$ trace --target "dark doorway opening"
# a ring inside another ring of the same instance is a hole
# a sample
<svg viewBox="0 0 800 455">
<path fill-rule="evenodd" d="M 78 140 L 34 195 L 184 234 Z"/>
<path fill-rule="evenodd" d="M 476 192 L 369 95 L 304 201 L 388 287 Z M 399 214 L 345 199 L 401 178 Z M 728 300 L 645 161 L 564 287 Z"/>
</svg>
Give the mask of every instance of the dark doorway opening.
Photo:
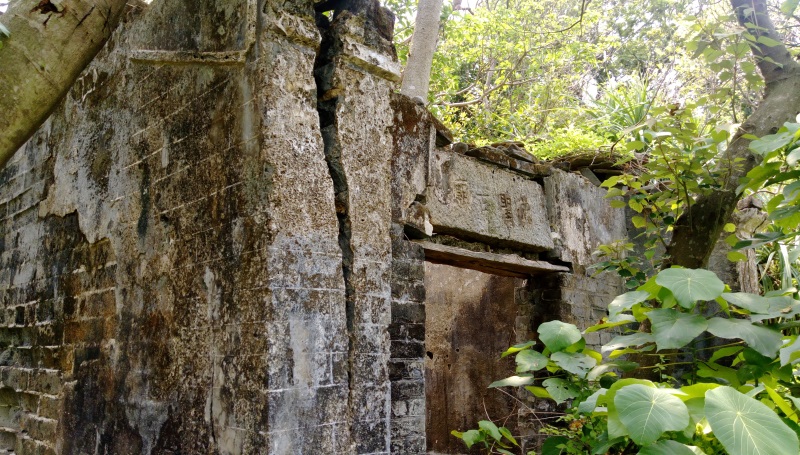
<svg viewBox="0 0 800 455">
<path fill-rule="evenodd" d="M 526 333 L 529 322 L 524 322 L 517 296 L 526 283 L 524 279 L 489 274 L 473 270 L 426 262 L 425 267 L 426 306 L 425 367 L 426 423 L 427 450 L 429 454 L 462 454 L 468 452 L 463 442 L 450 434 L 452 430 L 463 431 L 477 427 L 478 420 L 491 419 L 503 424 L 516 434 L 517 410 L 516 399 L 498 389 L 487 389 L 489 383 L 513 374 L 514 364 L 512 358 L 500 359 L 500 354 L 518 341 L 518 335 L 525 339 L 529 334 L 517 334 L 521 326 Z"/>
</svg>

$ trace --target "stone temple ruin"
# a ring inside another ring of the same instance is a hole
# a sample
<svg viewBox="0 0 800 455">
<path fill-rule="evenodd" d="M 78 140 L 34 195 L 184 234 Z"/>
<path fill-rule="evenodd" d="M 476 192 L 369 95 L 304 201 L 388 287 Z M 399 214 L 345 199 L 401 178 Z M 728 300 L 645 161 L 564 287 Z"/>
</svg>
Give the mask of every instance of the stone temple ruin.
<svg viewBox="0 0 800 455">
<path fill-rule="evenodd" d="M 525 411 L 503 396 L 489 395 L 484 386 L 511 370 L 497 355 L 510 344 L 531 338 L 539 322 L 559 317 L 584 326 L 601 318 L 604 306 L 622 289 L 616 279 L 586 272 L 596 245 L 626 237 L 625 213 L 610 209 L 602 191 L 579 174 L 528 161 L 512 145 L 471 150 L 451 145 L 449 135 L 423 107 L 394 92 L 400 71 L 391 42 L 393 16 L 371 0 L 342 1 L 331 17 L 315 15 L 312 1 L 157 0 L 130 6 L 122 26 L 44 126 L 0 173 L 2 268 L 0 272 L 0 453 L 49 454 L 384 454 L 458 453 L 462 446 L 448 431 L 471 427 L 489 408 L 524 436 L 527 427 Z"/>
</svg>

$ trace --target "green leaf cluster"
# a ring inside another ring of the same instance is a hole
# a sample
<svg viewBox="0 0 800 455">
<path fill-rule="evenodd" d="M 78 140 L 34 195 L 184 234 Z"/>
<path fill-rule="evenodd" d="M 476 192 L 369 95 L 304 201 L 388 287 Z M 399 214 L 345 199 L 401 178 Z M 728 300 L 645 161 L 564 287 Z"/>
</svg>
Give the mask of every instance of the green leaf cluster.
<svg viewBox="0 0 800 455">
<path fill-rule="evenodd" d="M 490 387 L 521 387 L 541 399 L 550 399 L 569 407 L 570 429 L 554 430 L 544 453 L 586 453 L 701 454 L 726 453 L 735 455 L 800 453 L 798 417 L 800 399 L 794 395 L 800 386 L 794 367 L 800 359 L 800 338 L 782 333 L 785 327 L 773 321 L 800 314 L 800 302 L 789 293 L 774 293 L 763 296 L 732 291 L 712 272 L 700 269 L 671 268 L 661 271 L 636 289 L 619 296 L 608 304 L 608 316 L 604 321 L 581 332 L 575 325 L 560 321 L 545 322 L 537 330 L 539 343 L 531 341 L 511 347 L 503 355 L 516 357 L 516 375 L 493 383 Z M 626 358 L 633 354 L 640 356 L 654 355 L 666 361 L 683 366 L 683 374 L 679 381 L 667 376 L 655 381 L 634 378 L 642 367 Z M 598 331 L 609 331 L 619 333 L 597 351 L 588 346 L 584 335 Z M 698 337 L 705 333 L 717 342 L 710 357 L 699 356 Z M 682 351 L 689 360 L 678 360 Z M 466 442 L 465 433 L 454 433 Z"/>
</svg>

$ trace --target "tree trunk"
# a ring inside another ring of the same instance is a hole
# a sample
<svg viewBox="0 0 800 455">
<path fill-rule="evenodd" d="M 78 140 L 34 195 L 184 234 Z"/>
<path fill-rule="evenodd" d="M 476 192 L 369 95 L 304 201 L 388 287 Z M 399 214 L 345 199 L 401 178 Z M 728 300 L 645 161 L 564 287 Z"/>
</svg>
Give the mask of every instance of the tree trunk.
<svg viewBox="0 0 800 455">
<path fill-rule="evenodd" d="M 432 62 L 438 40 L 439 24 L 443 0 L 419 0 L 418 9 L 415 22 L 415 27 L 408 59 L 403 75 L 401 87 L 401 93 L 410 97 L 419 97 L 423 100 L 427 100 Z"/>
<path fill-rule="evenodd" d="M 0 52 L 0 86 L 2 90 L 0 101 L 0 165 L 4 165 L 16 151 L 24 144 L 46 119 L 52 110 L 68 91 L 82 71 L 91 61 L 109 37 L 118 23 L 127 0 L 75 0 L 56 2 L 45 0 L 21 0 L 12 3 L 0 22 L 9 30 L 11 36 L 4 38 Z"/>
<path fill-rule="evenodd" d="M 765 94 L 757 109 L 739 128 L 724 154 L 720 168 L 726 173 L 720 189 L 698 198 L 687 211 L 676 222 L 674 234 L 667 249 L 667 256 L 663 264 L 664 269 L 676 264 L 688 268 L 700 268 L 705 267 L 724 226 L 728 222 L 741 195 L 735 193 L 740 181 L 758 162 L 758 158 L 749 149 L 750 141 L 744 135 L 753 135 L 760 137 L 774 133 L 787 121 L 793 121 L 800 110 L 800 67 L 783 44 L 771 46 L 756 42 L 751 47 L 766 85 Z M 731 0 L 738 22 L 757 38 L 763 36 L 781 42 L 768 15 L 766 0 Z"/>
</svg>

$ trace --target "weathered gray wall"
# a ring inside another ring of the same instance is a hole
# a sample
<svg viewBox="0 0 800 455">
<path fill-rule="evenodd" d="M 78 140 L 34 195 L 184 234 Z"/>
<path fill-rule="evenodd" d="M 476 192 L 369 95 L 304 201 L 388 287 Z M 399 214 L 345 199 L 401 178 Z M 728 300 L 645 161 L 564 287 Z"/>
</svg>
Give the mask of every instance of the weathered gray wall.
<svg viewBox="0 0 800 455">
<path fill-rule="evenodd" d="M 389 90 L 396 75 L 391 48 L 391 16 L 372 5 L 363 16 L 344 14 L 321 34 L 314 20 L 311 2 L 164 1 L 131 7 L 126 22 L 44 128 L 2 173 L 2 283 L 2 405 L 13 413 L 0 443 L 23 453 L 388 453 L 390 396 L 388 373 L 391 258 L 389 176 Z M 327 101 L 335 101 L 334 131 L 323 139 L 317 103 L 318 84 L 329 83 Z M 331 177 L 330 147 L 338 147 L 338 159 L 352 190 L 343 200 L 347 211 L 342 219 L 338 183 Z M 314 75 L 322 59 L 331 65 L 329 73 Z M 347 224 L 349 246 L 342 244 L 342 225 Z"/>
</svg>

